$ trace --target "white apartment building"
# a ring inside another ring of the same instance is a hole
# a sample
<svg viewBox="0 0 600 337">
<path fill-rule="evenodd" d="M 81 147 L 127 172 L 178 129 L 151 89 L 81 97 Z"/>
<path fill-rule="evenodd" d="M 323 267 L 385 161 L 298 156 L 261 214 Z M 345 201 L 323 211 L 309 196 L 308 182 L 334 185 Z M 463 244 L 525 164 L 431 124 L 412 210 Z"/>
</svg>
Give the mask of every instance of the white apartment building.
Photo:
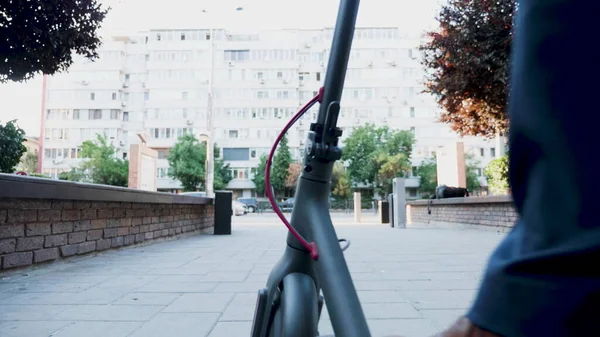
<svg viewBox="0 0 600 337">
<path fill-rule="evenodd" d="M 166 156 L 178 137 L 186 133 L 200 134 L 206 131 L 209 84 L 213 78 L 214 141 L 221 149 L 221 156 L 229 164 L 234 178 L 228 186 L 238 196 L 251 196 L 255 187 L 251 179 L 260 157 L 267 152 L 276 136 L 296 110 L 312 97 L 323 84 L 333 30 L 325 28 L 318 30 L 267 30 L 250 34 L 229 34 L 225 29 L 188 29 L 154 30 L 131 36 L 118 36 L 104 42 L 97 61 L 91 62 L 78 58 L 69 72 L 46 78 L 44 92 L 43 172 L 56 178 L 60 172 L 66 171 L 79 162 L 79 145 L 99 133 L 107 136 L 118 149 L 118 155 L 127 159 L 129 145 L 140 142 L 136 133 L 145 132 L 151 137 L 146 145 L 159 151 L 158 170 L 158 190 L 173 191 L 179 188 L 179 183 L 169 178 Z M 423 75 L 417 48 L 421 41 L 419 36 L 407 36 L 395 27 L 356 28 L 343 97 L 339 126 L 345 131 L 342 140 L 351 133 L 352 128 L 368 123 L 415 131 L 416 139 L 412 165 L 417 166 L 440 146 L 459 139 L 446 125 L 436 123 L 437 107 L 432 96 L 421 94 Z M 310 124 L 317 112 L 315 107 L 287 134 L 294 158 L 298 159 Z M 479 158 L 482 169 L 496 154 L 495 144 L 478 138 L 468 137 L 462 141 Z M 412 178 L 407 183 L 409 194 L 414 195 L 419 180 Z"/>
</svg>

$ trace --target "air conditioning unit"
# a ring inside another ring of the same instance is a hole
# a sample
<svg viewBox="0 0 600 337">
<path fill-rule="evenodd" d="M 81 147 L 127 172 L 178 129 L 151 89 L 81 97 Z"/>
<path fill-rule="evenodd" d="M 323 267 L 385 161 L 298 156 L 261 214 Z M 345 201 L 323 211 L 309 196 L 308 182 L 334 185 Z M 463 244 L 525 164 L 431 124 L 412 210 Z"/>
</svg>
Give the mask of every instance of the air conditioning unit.
<svg viewBox="0 0 600 337">
<path fill-rule="evenodd" d="M 129 87 L 129 83 L 127 82 L 123 82 L 123 86 L 122 84 L 123 88 L 128 88 Z"/>
<path fill-rule="evenodd" d="M 304 86 L 304 81 L 300 81 L 299 84 L 300 87 Z"/>
<path fill-rule="evenodd" d="M 369 61 L 368 64 L 369 67 L 373 67 L 373 62 L 371 61 Z"/>
<path fill-rule="evenodd" d="M 397 65 L 395 61 L 391 61 L 387 63 L 389 64 L 389 65 L 393 67 L 396 67 Z"/>
<path fill-rule="evenodd" d="M 304 46 L 304 48 L 309 48 L 312 46 L 308 43 L 305 43 Z"/>
<path fill-rule="evenodd" d="M 119 144 L 120 146 L 124 146 L 127 144 L 123 141 L 120 141 Z"/>
<path fill-rule="evenodd" d="M 283 81 L 284 84 L 287 84 L 288 82 L 287 78 L 286 80 L 285 78 Z"/>
<path fill-rule="evenodd" d="M 408 105 L 408 101 L 405 100 L 401 103 L 406 106 Z"/>
<path fill-rule="evenodd" d="M 323 67 L 325 67 L 325 63 L 324 62 L 320 62 L 320 66 Z"/>
<path fill-rule="evenodd" d="M 187 120 L 186 123 L 188 125 L 193 125 L 194 123 L 194 121 L 192 120 Z"/>
<path fill-rule="evenodd" d="M 126 107 L 127 106 L 127 102 L 123 101 L 122 100 L 121 105 L 122 107 Z"/>
<path fill-rule="evenodd" d="M 231 61 L 228 62 L 229 67 L 234 67 L 235 66 L 235 62 Z"/>
<path fill-rule="evenodd" d="M 203 79 L 202 84 L 209 84 L 209 80 L 204 80 Z"/>
<path fill-rule="evenodd" d="M 146 88 L 144 87 L 146 87 L 146 82 L 142 82 L 142 87 Z"/>
<path fill-rule="evenodd" d="M 265 80 L 264 79 L 260 79 L 260 83 L 263 84 L 265 83 Z"/>
<path fill-rule="evenodd" d="M 85 81 L 81 81 L 80 84 L 86 86 L 90 83 L 89 82 L 84 80 Z"/>
<path fill-rule="evenodd" d="M 52 160 L 53 164 L 59 164 L 63 162 L 64 158 L 62 157 L 58 157 Z"/>
</svg>

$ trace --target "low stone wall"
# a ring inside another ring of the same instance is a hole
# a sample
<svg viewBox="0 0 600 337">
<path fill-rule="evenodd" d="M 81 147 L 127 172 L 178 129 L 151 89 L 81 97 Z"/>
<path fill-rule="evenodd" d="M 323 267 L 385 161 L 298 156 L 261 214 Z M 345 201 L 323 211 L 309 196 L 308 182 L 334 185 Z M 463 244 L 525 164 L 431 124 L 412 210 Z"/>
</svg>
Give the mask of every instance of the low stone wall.
<svg viewBox="0 0 600 337">
<path fill-rule="evenodd" d="M 10 175 L 0 175 L 0 270 L 50 261 L 62 258 L 152 241 L 159 239 L 197 233 L 212 233 L 214 229 L 214 210 L 213 199 L 143 191 L 99 185 L 84 184 Z"/>
<path fill-rule="evenodd" d="M 488 196 L 486 197 L 473 197 L 407 201 L 407 225 L 443 225 L 476 226 L 480 228 L 504 231 L 510 230 L 514 225 L 518 217 L 513 205 L 511 196 Z"/>
</svg>

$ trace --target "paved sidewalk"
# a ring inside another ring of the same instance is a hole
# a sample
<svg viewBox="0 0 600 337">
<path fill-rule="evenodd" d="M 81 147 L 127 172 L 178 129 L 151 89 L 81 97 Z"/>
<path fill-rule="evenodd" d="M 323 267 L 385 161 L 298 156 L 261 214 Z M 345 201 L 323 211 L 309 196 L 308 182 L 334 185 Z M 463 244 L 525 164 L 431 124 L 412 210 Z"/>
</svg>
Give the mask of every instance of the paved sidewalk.
<svg viewBox="0 0 600 337">
<path fill-rule="evenodd" d="M 282 252 L 286 232 L 283 227 L 275 226 L 274 215 L 252 215 L 235 218 L 234 234 L 230 236 L 201 236 L 105 253 L 98 256 L 58 263 L 33 270 L 0 274 L 0 336 L 5 337 L 160 337 L 164 336 L 191 337 L 240 337 L 249 336 L 257 289 L 264 285 L 268 273 Z M 478 284 L 481 271 L 488 255 L 503 236 L 497 233 L 471 230 L 423 229 L 400 230 L 373 224 L 347 226 L 349 216 L 333 215 L 339 235 L 353 242 L 346 255 L 374 337 L 395 333 L 405 336 L 428 336 L 450 322 L 468 308 Z M 320 333 L 333 333 L 326 311 Z"/>
</svg>

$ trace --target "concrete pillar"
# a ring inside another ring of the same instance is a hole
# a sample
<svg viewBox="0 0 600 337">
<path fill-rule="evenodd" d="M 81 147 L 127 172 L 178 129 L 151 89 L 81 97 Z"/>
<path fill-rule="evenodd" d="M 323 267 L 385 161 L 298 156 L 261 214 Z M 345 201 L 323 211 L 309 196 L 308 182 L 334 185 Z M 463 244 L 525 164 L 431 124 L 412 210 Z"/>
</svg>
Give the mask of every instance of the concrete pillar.
<svg viewBox="0 0 600 337">
<path fill-rule="evenodd" d="M 354 192 L 354 218 L 355 222 L 360 222 L 361 220 L 362 203 L 361 202 L 361 193 L 359 192 Z"/>
<path fill-rule="evenodd" d="M 466 169 L 465 162 L 464 143 L 460 142 L 456 142 L 443 147 L 437 151 L 437 170 L 438 186 L 443 185 L 454 187 L 461 187 L 466 188 Z"/>
<path fill-rule="evenodd" d="M 394 227 L 399 228 L 406 228 L 406 193 L 405 178 L 393 178 L 393 195 L 394 195 L 392 208 L 393 206 L 394 218 L 393 216 Z"/>
<path fill-rule="evenodd" d="M 506 138 L 504 137 L 505 136 L 497 135 L 495 139 L 495 144 L 497 156 L 498 158 L 504 156 L 506 153 Z"/>
</svg>

